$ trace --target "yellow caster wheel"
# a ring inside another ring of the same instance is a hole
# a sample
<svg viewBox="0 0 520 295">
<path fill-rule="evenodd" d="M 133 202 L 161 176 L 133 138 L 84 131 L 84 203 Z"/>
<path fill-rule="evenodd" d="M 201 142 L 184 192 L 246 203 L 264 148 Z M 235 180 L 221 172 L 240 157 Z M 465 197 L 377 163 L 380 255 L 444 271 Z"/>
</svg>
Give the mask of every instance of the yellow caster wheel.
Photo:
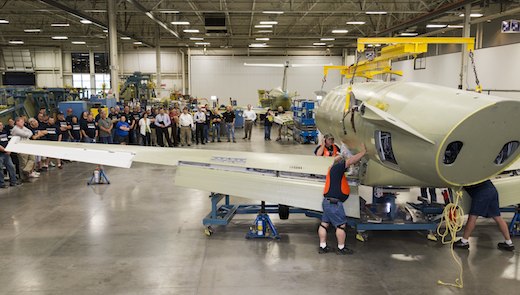
<svg viewBox="0 0 520 295">
<path fill-rule="evenodd" d="M 368 234 L 364 232 L 358 232 L 356 235 L 356 239 L 361 242 L 366 242 L 368 239 Z"/>
</svg>

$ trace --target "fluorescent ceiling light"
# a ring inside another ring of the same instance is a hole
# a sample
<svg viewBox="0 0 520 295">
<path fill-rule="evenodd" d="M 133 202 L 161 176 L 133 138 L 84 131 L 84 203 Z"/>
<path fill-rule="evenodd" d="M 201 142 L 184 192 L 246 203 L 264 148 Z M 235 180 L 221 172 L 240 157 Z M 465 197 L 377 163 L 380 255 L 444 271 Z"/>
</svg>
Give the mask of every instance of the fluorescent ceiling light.
<svg viewBox="0 0 520 295">
<path fill-rule="evenodd" d="M 253 43 L 248 46 L 250 47 L 257 48 L 261 47 L 265 47 L 268 45 L 265 43 Z"/>
<path fill-rule="evenodd" d="M 279 23 L 276 21 L 260 21 L 260 24 L 263 25 L 275 25 Z"/>
<path fill-rule="evenodd" d="M 139 41 L 137 41 L 132 43 L 135 45 L 142 45 L 143 43 Z"/>
<path fill-rule="evenodd" d="M 448 26 L 444 24 L 443 24 L 429 24 L 425 27 L 428 28 L 444 28 Z"/>
<path fill-rule="evenodd" d="M 106 29 L 103 30 L 104 33 L 108 33 L 109 31 Z"/>
<path fill-rule="evenodd" d="M 9 21 L 4 19 L 0 19 L 0 24 L 9 24 Z"/>
<path fill-rule="evenodd" d="M 368 12 L 364 12 L 368 15 L 384 15 L 388 13 L 385 11 L 366 11 Z"/>
<path fill-rule="evenodd" d="M 260 30 L 256 32 L 260 33 L 271 33 L 274 31 L 270 30 Z"/>
<path fill-rule="evenodd" d="M 321 38 L 320 41 L 333 41 L 336 39 L 334 38 Z"/>
<path fill-rule="evenodd" d="M 67 23 L 52 23 L 51 26 L 54 27 L 68 27 L 71 25 Z"/>
<path fill-rule="evenodd" d="M 216 101 L 217 100 L 217 96 L 213 95 L 211 97 L 210 95 L 210 99 L 213 101 Z"/>
<path fill-rule="evenodd" d="M 154 19 L 154 17 L 152 13 L 151 12 L 147 12 L 144 14 L 150 18 L 150 19 Z"/>
<path fill-rule="evenodd" d="M 478 13 L 470 13 L 470 17 L 482 17 L 483 15 L 484 14 Z M 464 17 L 464 13 L 458 15 L 461 17 Z"/>
<path fill-rule="evenodd" d="M 205 39 L 201 37 L 200 37 L 190 37 L 189 39 L 193 41 L 201 41 Z"/>
<path fill-rule="evenodd" d="M 362 25 L 366 23 L 367 22 L 361 21 L 350 21 L 346 22 L 346 24 L 351 25 Z"/>
<path fill-rule="evenodd" d="M 274 26 L 270 25 L 255 25 L 255 28 L 271 28 Z"/>
<path fill-rule="evenodd" d="M 333 32 L 331 33 L 338 34 L 343 34 L 348 33 L 348 30 L 344 29 L 336 29 L 331 31 Z"/>
<path fill-rule="evenodd" d="M 199 33 L 199 30 L 197 29 L 186 29 L 184 30 L 183 31 L 183 32 L 188 33 Z"/>
<path fill-rule="evenodd" d="M 316 98 L 318 100 L 322 100 L 323 96 L 321 95 L 317 95 Z"/>
<path fill-rule="evenodd" d="M 131 40 L 131 38 L 129 37 L 124 36 L 119 38 L 122 40 Z"/>
<path fill-rule="evenodd" d="M 86 19 L 82 19 L 81 21 L 80 19 L 80 23 L 85 24 L 92 24 L 92 21 Z"/>
<path fill-rule="evenodd" d="M 69 38 L 66 36 L 55 36 L 51 37 L 53 40 L 66 40 Z"/>
<path fill-rule="evenodd" d="M 404 32 L 399 35 L 401 36 L 416 36 L 419 34 L 416 32 Z"/>
<path fill-rule="evenodd" d="M 187 21 L 172 21 L 171 24 L 174 25 L 189 25 L 191 24 Z"/>
<path fill-rule="evenodd" d="M 19 45 L 24 44 L 24 41 L 18 40 L 10 40 L 9 42 L 8 40 L 9 44 L 14 44 Z"/>
<path fill-rule="evenodd" d="M 41 29 L 24 29 L 24 32 L 29 33 L 36 33 L 41 32 Z"/>
<path fill-rule="evenodd" d="M 448 28 L 463 28 L 463 25 L 448 25 Z"/>
<path fill-rule="evenodd" d="M 282 14 L 285 12 L 281 11 L 263 11 L 264 14 Z"/>
<path fill-rule="evenodd" d="M 268 41 L 271 39 L 269 38 L 257 38 L 254 40 L 259 41 Z"/>
<path fill-rule="evenodd" d="M 324 46 L 327 44 L 323 42 L 316 42 L 312 44 L 315 46 Z"/>
<path fill-rule="evenodd" d="M 177 14 L 181 12 L 174 10 L 162 10 L 160 11 L 156 11 L 160 13 L 171 14 Z"/>
<path fill-rule="evenodd" d="M 87 43 L 84 41 L 73 41 L 70 43 L 77 45 L 83 45 Z"/>
<path fill-rule="evenodd" d="M 208 42 L 195 42 L 195 45 L 210 45 L 210 43 Z"/>
</svg>

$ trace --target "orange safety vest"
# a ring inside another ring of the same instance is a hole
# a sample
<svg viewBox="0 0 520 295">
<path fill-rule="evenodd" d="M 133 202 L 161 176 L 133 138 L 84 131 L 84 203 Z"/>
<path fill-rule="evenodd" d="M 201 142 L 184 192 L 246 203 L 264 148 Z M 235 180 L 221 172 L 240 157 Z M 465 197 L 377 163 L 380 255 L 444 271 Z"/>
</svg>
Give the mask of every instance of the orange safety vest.
<svg viewBox="0 0 520 295">
<path fill-rule="evenodd" d="M 339 154 L 339 153 L 338 149 L 335 144 L 333 144 L 333 149 L 332 154 L 330 153 L 328 149 L 324 146 L 323 156 L 327 157 L 332 156 L 334 157 L 335 156 Z"/>
<path fill-rule="evenodd" d="M 350 187 L 344 172 L 343 175 L 341 179 L 341 191 L 345 196 L 349 196 L 350 192 Z M 328 194 L 330 189 L 330 172 L 331 168 L 330 166 L 328 172 L 326 176 L 326 181 L 323 193 L 325 195 L 324 196 Z"/>
</svg>

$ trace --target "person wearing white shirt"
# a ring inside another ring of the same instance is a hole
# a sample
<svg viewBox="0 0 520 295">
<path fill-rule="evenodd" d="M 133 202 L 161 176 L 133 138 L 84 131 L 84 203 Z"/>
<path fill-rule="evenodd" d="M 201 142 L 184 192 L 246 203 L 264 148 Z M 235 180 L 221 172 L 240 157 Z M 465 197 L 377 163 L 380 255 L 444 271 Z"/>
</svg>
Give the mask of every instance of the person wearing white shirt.
<svg viewBox="0 0 520 295">
<path fill-rule="evenodd" d="M 169 115 L 165 113 L 164 109 L 160 107 L 159 113 L 155 118 L 155 123 L 156 129 L 157 139 L 159 146 L 164 147 L 164 137 L 166 137 L 166 140 L 169 147 L 173 147 L 173 144 L 169 135 L 168 129 L 171 125 L 171 121 Z"/>
<path fill-rule="evenodd" d="M 203 130 L 204 132 L 204 127 L 206 120 L 206 114 L 203 112 L 201 107 L 199 107 L 197 112 L 196 112 L 194 116 L 194 120 L 196 124 L 196 135 L 195 133 L 196 141 L 197 146 L 199 144 L 199 140 L 200 138 L 200 142 L 204 145 L 205 144 Z"/>
<path fill-rule="evenodd" d="M 191 146 L 192 127 L 194 126 L 193 117 L 188 113 L 188 109 L 189 108 L 185 107 L 183 108 L 183 112 L 179 117 L 179 122 L 181 130 L 180 131 L 180 136 L 181 146 L 182 146 L 186 145 Z"/>
<path fill-rule="evenodd" d="M 139 120 L 138 124 L 140 128 L 140 134 L 142 139 L 141 141 L 142 145 L 147 146 L 151 146 L 151 136 L 150 119 L 148 119 L 148 115 L 146 111 L 144 114 L 143 112 L 143 117 Z"/>
<path fill-rule="evenodd" d="M 18 153 L 18 157 L 20 170 L 20 174 L 22 181 L 28 181 L 28 177 L 35 178 L 39 177 L 39 173 L 35 171 L 35 155 L 22 154 Z M 21 117 L 17 117 L 15 120 L 15 126 L 12 128 L 11 133 L 12 136 L 18 136 L 23 139 L 29 139 L 33 137 L 33 133 L 31 130 L 24 126 L 25 120 Z M 43 131 L 38 131 L 36 136 L 40 136 L 40 134 L 43 134 Z"/>
<path fill-rule="evenodd" d="M 256 119 L 256 114 L 251 108 L 253 107 L 249 104 L 247 107 L 247 110 L 243 112 L 243 116 L 245 120 L 245 125 L 244 132 L 245 130 L 245 135 L 243 139 L 247 139 L 251 140 L 252 127 L 254 122 Z"/>
</svg>

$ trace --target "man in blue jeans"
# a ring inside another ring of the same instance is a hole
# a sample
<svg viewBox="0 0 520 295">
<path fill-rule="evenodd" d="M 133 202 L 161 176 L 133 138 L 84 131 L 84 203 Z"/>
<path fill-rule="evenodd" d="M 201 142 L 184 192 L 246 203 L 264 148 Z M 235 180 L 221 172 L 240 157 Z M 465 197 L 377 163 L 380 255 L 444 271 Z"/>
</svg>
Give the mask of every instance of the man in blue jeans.
<svg viewBox="0 0 520 295">
<path fill-rule="evenodd" d="M 234 143 L 236 142 L 235 138 L 234 129 L 235 119 L 235 115 L 233 109 L 231 105 L 228 105 L 226 109 L 226 113 L 225 111 L 222 116 L 223 116 L 226 127 L 227 141 L 230 142 L 231 137 Z"/>
<path fill-rule="evenodd" d="M 337 253 L 339 255 L 353 254 L 353 251 L 345 246 L 346 234 L 346 227 L 347 219 L 344 210 L 343 203 L 349 198 L 350 188 L 347 180 L 345 174 L 350 166 L 359 162 L 366 152 L 366 146 L 363 144 L 359 153 L 347 159 L 341 156 L 335 157 L 333 165 L 330 167 L 326 177 L 326 182 L 324 190 L 324 198 L 322 203 L 323 211 L 322 219 L 318 231 L 320 243 L 318 251 L 321 254 L 330 252 L 332 250 L 326 245 L 327 235 L 327 230 L 330 224 L 334 225 L 338 244 Z"/>
<path fill-rule="evenodd" d="M 14 186 L 21 185 L 17 180 L 15 168 L 10 155 L 10 152 L 4 151 L 7 145 L 9 140 L 7 130 L 4 130 L 4 126 L 2 122 L 0 122 L 0 170 L 4 165 L 9 175 L 10 186 Z M 5 188 L 9 187 L 4 183 L 4 177 L 2 172 L 0 178 L 0 188 Z"/>
<path fill-rule="evenodd" d="M 472 200 L 468 219 L 464 230 L 463 237 L 454 243 L 454 247 L 465 249 L 469 249 L 469 238 L 475 228 L 477 220 L 479 216 L 486 218 L 493 218 L 504 237 L 505 241 L 497 244 L 498 249 L 506 251 L 513 251 L 515 248 L 512 242 L 507 224 L 506 223 L 501 216 L 500 212 L 498 196 L 498 192 L 493 184 L 489 179 L 485 181 L 474 185 L 463 187 L 470 196 Z"/>
</svg>

